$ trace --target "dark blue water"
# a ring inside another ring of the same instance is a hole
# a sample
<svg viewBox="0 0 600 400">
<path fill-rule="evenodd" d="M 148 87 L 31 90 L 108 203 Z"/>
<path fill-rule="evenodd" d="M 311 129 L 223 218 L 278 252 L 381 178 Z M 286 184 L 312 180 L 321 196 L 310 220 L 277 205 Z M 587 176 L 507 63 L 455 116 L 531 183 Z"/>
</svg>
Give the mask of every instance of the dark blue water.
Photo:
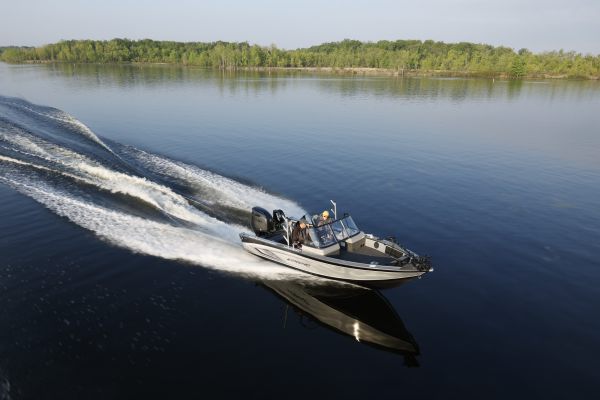
<svg viewBox="0 0 600 400">
<path fill-rule="evenodd" d="M 600 87 L 597 82 L 527 82 L 422 78 L 402 79 L 299 74 L 234 74 L 156 66 L 1 66 L 0 77 L 0 399 L 59 398 L 271 398 L 275 397 L 392 398 L 591 398 L 598 390 L 600 279 Z M 291 214 L 328 208 L 329 199 L 336 199 L 341 210 L 350 211 L 363 231 L 394 236 L 411 249 L 432 256 L 435 270 L 421 279 L 379 293 L 312 278 L 254 258 L 240 249 L 235 235 L 246 227 L 249 206 L 282 207 Z"/>
</svg>

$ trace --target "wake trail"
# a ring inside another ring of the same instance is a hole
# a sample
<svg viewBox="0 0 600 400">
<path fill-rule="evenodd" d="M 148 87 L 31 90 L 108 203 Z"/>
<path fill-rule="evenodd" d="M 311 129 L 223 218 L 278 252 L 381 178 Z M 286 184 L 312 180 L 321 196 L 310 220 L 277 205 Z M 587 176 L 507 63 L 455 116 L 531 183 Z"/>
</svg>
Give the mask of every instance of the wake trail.
<svg viewBox="0 0 600 400">
<path fill-rule="evenodd" d="M 112 154 L 118 157 L 109 146 L 104 143 L 90 128 L 75 118 L 61 110 L 55 108 L 38 106 L 17 98 L 10 98 L 2 96 L 0 98 L 0 102 L 18 109 L 32 113 L 47 119 L 51 119 L 62 123 L 72 127 L 73 129 L 86 138 L 97 144 Z"/>
<path fill-rule="evenodd" d="M 259 205 L 267 209 L 283 209 L 286 213 L 300 217 L 307 212 L 295 202 L 270 194 L 259 188 L 246 185 L 234 180 L 183 162 L 170 159 L 166 157 L 150 153 L 131 147 L 127 147 L 123 151 L 148 171 L 166 177 L 191 189 L 192 193 L 201 196 L 203 202 L 227 206 L 241 210 L 249 210 L 254 206 Z"/>
<path fill-rule="evenodd" d="M 230 241 L 212 236 L 197 230 L 156 222 L 102 207 L 46 185 L 28 179 L 1 176 L 0 181 L 39 202 L 55 213 L 86 229 L 91 231 L 101 238 L 115 245 L 129 249 L 135 252 L 173 260 L 185 261 L 228 272 L 233 272 L 251 277 L 292 278 L 301 274 L 292 270 L 265 262 L 247 253 L 239 251 L 239 246 Z"/>
<path fill-rule="evenodd" d="M 305 213 L 297 203 L 195 166 L 127 146 L 121 145 L 123 152 L 113 150 L 85 125 L 60 110 L 37 106 L 22 100 L 7 99 L 0 96 L 0 104 L 8 104 L 19 112 L 19 121 L 11 125 L 11 112 L 0 127 L 0 182 L 34 199 L 53 212 L 90 231 L 109 243 L 135 252 L 173 260 L 179 260 L 223 271 L 264 279 L 309 279 L 306 274 L 268 262 L 249 254 L 241 247 L 239 232 L 247 232 L 247 228 L 218 219 L 191 205 L 190 200 L 213 206 L 239 210 L 248 213 L 252 206 L 257 205 L 272 209 L 281 208 L 296 214 Z M 120 162 L 127 164 L 127 159 L 133 160 L 138 167 L 129 166 L 138 173 L 131 174 L 116 170 L 114 165 L 107 165 L 106 161 L 53 142 L 45 136 L 36 134 L 34 121 L 29 125 L 23 115 L 35 118 L 42 116 L 58 123 L 58 129 L 67 123 L 71 132 L 78 132 L 84 140 L 90 140 L 117 157 Z M 136 206 L 126 199 L 137 199 L 168 217 L 169 221 L 160 221 L 144 217 L 141 211 L 132 212 L 131 208 Z M 186 188 L 186 194 L 180 193 L 168 184 L 175 183 Z M 161 184 L 145 176 L 160 176 Z"/>
<path fill-rule="evenodd" d="M 35 139 L 22 133 L 10 135 L 0 131 L 0 138 L 13 145 L 13 149 L 33 156 L 53 166 L 53 170 L 67 176 L 75 178 L 113 193 L 121 193 L 135 197 L 153 206 L 167 215 L 175 218 L 195 224 L 200 228 L 210 227 L 215 233 L 227 234 L 231 238 L 235 237 L 228 226 L 224 223 L 199 211 L 193 207 L 182 197 L 174 192 L 169 188 L 155 183 L 144 178 L 130 175 L 112 170 L 86 157 L 59 146 L 47 142 L 42 139 Z"/>
</svg>

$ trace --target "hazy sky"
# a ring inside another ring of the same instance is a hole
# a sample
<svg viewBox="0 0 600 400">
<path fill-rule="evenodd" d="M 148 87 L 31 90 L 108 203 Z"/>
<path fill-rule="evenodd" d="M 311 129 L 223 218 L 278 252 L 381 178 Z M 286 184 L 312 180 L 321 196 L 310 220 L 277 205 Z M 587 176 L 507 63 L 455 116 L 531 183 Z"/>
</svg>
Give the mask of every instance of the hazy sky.
<svg viewBox="0 0 600 400">
<path fill-rule="evenodd" d="M 109 39 L 117 37 L 135 39 L 149 38 L 160 40 L 193 41 L 246 41 L 263 45 L 275 44 L 279 47 L 289 49 L 349 38 L 367 41 L 405 39 L 430 39 L 448 42 L 466 41 L 508 46 L 517 49 L 524 47 L 534 51 L 566 49 L 587 53 L 600 54 L 600 0 L 423 0 L 316 1 L 252 0 L 246 1 L 138 0 L 53 0 L 0 0 L 0 45 L 40 45 L 64 39 Z"/>
</svg>

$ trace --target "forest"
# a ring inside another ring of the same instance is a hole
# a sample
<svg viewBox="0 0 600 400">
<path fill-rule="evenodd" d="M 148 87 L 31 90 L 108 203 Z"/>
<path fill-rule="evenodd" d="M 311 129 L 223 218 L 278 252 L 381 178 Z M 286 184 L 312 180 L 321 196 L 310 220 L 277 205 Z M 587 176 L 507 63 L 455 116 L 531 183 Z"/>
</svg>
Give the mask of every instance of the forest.
<svg viewBox="0 0 600 400">
<path fill-rule="evenodd" d="M 549 77 L 595 79 L 600 79 L 600 55 L 585 55 L 571 51 L 554 51 L 535 53 L 523 48 L 517 51 L 507 47 L 464 42 L 458 43 L 447 43 L 436 41 L 405 40 L 368 42 L 348 39 L 294 50 L 279 49 L 275 45 L 267 46 L 251 45 L 246 42 L 184 42 L 144 40 L 113 39 L 108 41 L 88 40 L 66 40 L 38 47 L 0 47 L 0 60 L 10 63 L 58 62 L 79 63 L 164 63 L 233 70 L 238 69 L 296 68 L 328 68 L 355 71 L 366 68 L 383 70 L 395 74 L 427 74 L 521 78 Z"/>
</svg>

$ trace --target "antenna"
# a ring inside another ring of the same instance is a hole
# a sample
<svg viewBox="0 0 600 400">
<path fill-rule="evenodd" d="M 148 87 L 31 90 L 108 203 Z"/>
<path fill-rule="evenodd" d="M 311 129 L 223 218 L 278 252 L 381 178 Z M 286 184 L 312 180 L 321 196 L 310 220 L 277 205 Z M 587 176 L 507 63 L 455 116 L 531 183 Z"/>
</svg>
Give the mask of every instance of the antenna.
<svg viewBox="0 0 600 400">
<path fill-rule="evenodd" d="M 335 201 L 331 200 L 329 201 L 332 203 L 333 207 L 334 208 L 330 211 L 332 211 L 334 215 L 334 219 L 337 219 L 337 205 Z"/>
</svg>

